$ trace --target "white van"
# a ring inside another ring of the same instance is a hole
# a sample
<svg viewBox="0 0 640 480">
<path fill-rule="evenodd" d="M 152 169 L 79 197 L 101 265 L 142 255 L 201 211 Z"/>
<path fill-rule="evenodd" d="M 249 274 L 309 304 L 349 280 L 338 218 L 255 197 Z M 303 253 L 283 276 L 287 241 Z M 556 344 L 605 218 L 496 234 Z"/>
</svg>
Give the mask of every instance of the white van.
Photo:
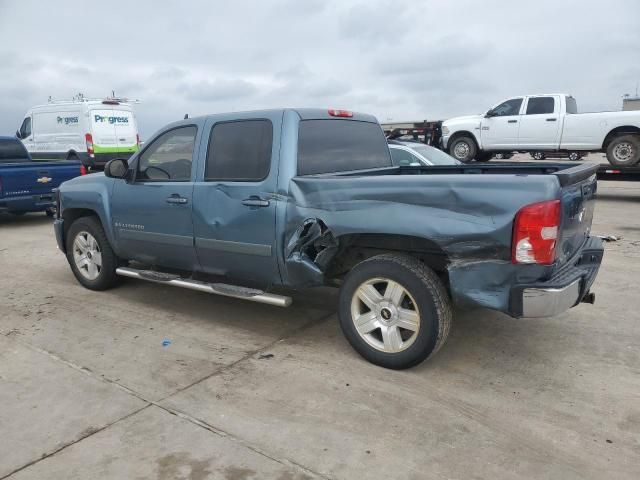
<svg viewBox="0 0 640 480">
<path fill-rule="evenodd" d="M 108 99 L 100 100 L 80 98 L 72 101 L 51 101 L 46 104 L 33 107 L 26 114 L 22 124 L 16 135 L 23 143 L 34 159 L 79 159 L 90 169 L 102 168 L 106 162 L 114 158 L 128 158 L 139 149 L 139 138 L 135 116 L 130 104 L 118 99 Z"/>
</svg>

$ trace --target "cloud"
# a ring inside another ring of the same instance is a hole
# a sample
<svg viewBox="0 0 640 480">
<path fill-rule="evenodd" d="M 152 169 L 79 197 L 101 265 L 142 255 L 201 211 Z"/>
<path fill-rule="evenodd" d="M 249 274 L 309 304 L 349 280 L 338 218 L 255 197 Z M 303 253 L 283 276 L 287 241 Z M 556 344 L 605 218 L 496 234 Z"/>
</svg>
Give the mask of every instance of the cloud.
<svg viewBox="0 0 640 480">
<path fill-rule="evenodd" d="M 184 2 L 69 0 L 62 2 L 40 2 L 36 0 L 0 0 L 0 134 L 14 133 L 28 107 L 45 102 L 48 97 L 69 98 L 79 92 L 91 97 L 103 97 L 115 90 L 116 94 L 142 100 L 136 109 L 143 138 L 167 123 L 189 115 L 285 106 L 330 106 L 370 112 L 382 120 L 439 119 L 461 114 L 479 112 L 509 96 L 533 92 L 566 91 L 576 96 L 581 110 L 620 109 L 622 93 L 634 92 L 640 69 L 635 60 L 640 39 L 640 3 L 634 0 L 613 0 L 605 5 L 597 0 L 560 2 L 541 0 L 533 4 L 501 0 L 478 2 L 474 0 L 408 2 L 345 0 L 239 0 L 235 2 L 192 0 Z"/>
</svg>

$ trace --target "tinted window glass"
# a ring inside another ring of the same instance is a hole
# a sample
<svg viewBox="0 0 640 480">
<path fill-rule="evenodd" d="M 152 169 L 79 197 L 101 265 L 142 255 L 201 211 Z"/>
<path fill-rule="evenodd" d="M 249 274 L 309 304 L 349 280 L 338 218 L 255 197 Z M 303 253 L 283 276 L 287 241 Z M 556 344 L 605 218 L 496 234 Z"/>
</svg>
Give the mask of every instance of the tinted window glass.
<svg viewBox="0 0 640 480">
<path fill-rule="evenodd" d="M 29 137 L 31 134 L 31 117 L 26 117 L 28 118 L 25 118 L 22 125 L 20 129 L 20 135 L 22 139 Z"/>
<path fill-rule="evenodd" d="M 571 97 L 572 96 L 567 96 L 566 99 L 566 113 L 571 114 L 577 114 L 577 104 L 575 98 Z"/>
<path fill-rule="evenodd" d="M 303 175 L 385 167 L 392 166 L 388 145 L 379 125 L 374 123 L 344 120 L 306 120 L 300 122 L 298 145 L 298 174 Z"/>
<path fill-rule="evenodd" d="M 273 130 L 272 123 L 268 120 L 250 120 L 243 121 L 215 124 L 210 135 L 205 176 L 206 180 L 249 181 L 258 181 L 266 178 L 270 169 L 272 148 Z"/>
<path fill-rule="evenodd" d="M 6 163 L 15 162 L 25 162 L 30 160 L 27 152 L 23 145 L 19 140 L 9 139 L 6 140 L 0 139 L 0 162 Z"/>
<path fill-rule="evenodd" d="M 532 97 L 528 100 L 526 112 L 527 115 L 534 114 L 550 114 L 554 112 L 554 97 Z"/>
<path fill-rule="evenodd" d="M 194 142 L 197 130 L 195 126 L 187 126 L 178 128 L 165 133 L 152 142 L 140 156 L 137 180 L 166 181 L 190 181 Z"/>
<path fill-rule="evenodd" d="M 409 166 L 412 162 L 416 162 L 419 160 L 408 152 L 402 149 L 398 148 L 390 147 L 391 156 L 394 165 L 399 166 Z"/>
<path fill-rule="evenodd" d="M 407 146 L 418 153 L 423 156 L 426 160 L 435 165 L 458 165 L 462 163 L 450 156 L 446 153 L 433 147 L 427 145 L 421 144 L 414 144 L 408 145 Z"/>
<path fill-rule="evenodd" d="M 516 99 L 512 99 L 504 102 L 493 109 L 494 116 L 505 116 L 518 115 L 523 100 L 521 97 Z"/>
</svg>

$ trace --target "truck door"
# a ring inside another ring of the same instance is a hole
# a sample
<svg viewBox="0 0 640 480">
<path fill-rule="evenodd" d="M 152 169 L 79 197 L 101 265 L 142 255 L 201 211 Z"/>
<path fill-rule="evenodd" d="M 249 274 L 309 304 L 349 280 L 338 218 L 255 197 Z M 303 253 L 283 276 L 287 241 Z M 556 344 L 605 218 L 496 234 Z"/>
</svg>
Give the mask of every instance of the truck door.
<svg viewBox="0 0 640 480">
<path fill-rule="evenodd" d="M 496 149 L 501 150 L 516 149 L 518 138 L 519 123 L 521 106 L 523 102 L 523 98 L 514 98 L 508 100 L 493 108 L 489 111 L 481 123 L 481 131 L 482 149 L 487 150 Z"/>
<path fill-rule="evenodd" d="M 135 179 L 129 183 L 116 179 L 111 199 L 112 215 L 120 254 L 125 258 L 137 260 L 149 265 L 174 268 L 190 271 L 196 270 L 198 264 L 195 253 L 193 235 L 192 212 L 192 195 L 193 191 L 192 166 L 198 131 L 194 124 L 171 129 L 163 133 L 150 143 L 140 154 L 135 165 Z"/>
<path fill-rule="evenodd" d="M 203 270 L 208 273 L 252 280 L 253 286 L 262 287 L 281 282 L 277 259 L 275 230 L 276 216 L 276 192 L 279 158 L 282 113 L 262 114 L 257 118 L 249 113 L 243 116 L 234 115 L 233 119 L 222 116 L 207 120 L 201 150 L 206 152 L 206 161 L 198 177 L 204 179 L 194 185 L 194 212 L 193 216 L 196 250 Z"/>
<path fill-rule="evenodd" d="M 559 111 L 560 107 L 559 96 L 536 96 L 534 97 L 528 97 L 525 108 L 520 120 L 519 141 L 518 139 L 519 148 L 528 149 L 556 149 L 559 145 L 561 120 Z"/>
</svg>

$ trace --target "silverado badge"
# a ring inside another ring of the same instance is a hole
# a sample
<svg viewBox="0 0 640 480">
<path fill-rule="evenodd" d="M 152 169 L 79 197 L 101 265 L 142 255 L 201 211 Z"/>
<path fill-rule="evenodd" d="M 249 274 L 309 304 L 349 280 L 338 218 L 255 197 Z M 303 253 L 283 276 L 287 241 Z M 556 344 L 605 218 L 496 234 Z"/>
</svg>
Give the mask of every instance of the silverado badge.
<svg viewBox="0 0 640 480">
<path fill-rule="evenodd" d="M 52 180 L 52 178 L 45 176 L 38 178 L 37 181 L 39 183 L 45 184 L 51 182 Z"/>
</svg>

